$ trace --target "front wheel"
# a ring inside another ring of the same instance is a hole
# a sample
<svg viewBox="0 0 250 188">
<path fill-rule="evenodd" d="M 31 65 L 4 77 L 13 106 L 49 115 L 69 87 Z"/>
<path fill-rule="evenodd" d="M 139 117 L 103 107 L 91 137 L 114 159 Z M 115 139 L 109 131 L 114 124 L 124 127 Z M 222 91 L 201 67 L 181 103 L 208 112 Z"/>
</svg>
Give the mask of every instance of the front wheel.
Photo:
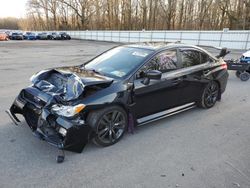
<svg viewBox="0 0 250 188">
<path fill-rule="evenodd" d="M 211 81 L 213 82 L 208 83 L 206 87 L 204 89 L 202 93 L 202 95 L 200 101 L 198 102 L 198 106 L 202 108 L 210 108 L 214 106 L 219 96 L 219 87 L 218 83 L 214 82 L 216 81 Z"/>
<path fill-rule="evenodd" d="M 90 113 L 87 119 L 88 124 L 92 127 L 96 134 L 96 135 L 93 139 L 93 141 L 96 145 L 105 146 L 103 147 L 112 145 L 116 143 L 121 139 L 125 132 L 127 127 L 128 123 L 127 113 L 121 107 L 117 106 L 112 106 L 96 111 Z"/>
</svg>

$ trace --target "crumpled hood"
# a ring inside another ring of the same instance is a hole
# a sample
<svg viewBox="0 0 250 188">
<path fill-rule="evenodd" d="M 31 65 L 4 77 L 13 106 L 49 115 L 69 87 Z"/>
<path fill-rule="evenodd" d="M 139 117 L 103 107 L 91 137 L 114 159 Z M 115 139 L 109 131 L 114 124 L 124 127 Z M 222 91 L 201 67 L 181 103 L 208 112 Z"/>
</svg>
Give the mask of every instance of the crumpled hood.
<svg viewBox="0 0 250 188">
<path fill-rule="evenodd" d="M 65 73 L 69 73 L 74 74 L 81 78 L 82 81 L 85 86 L 100 84 L 106 83 L 110 83 L 114 80 L 113 79 L 97 74 L 92 71 L 89 71 L 82 68 L 78 66 L 73 66 L 69 67 L 61 67 L 53 69 L 63 74 Z"/>
<path fill-rule="evenodd" d="M 101 85 L 105 85 L 105 87 L 109 86 L 113 81 L 113 79 L 97 74 L 92 71 L 85 70 L 78 66 L 73 66 L 71 67 L 67 67 L 53 68 L 55 69 L 41 71 L 32 77 L 31 80 L 34 85 L 41 90 L 53 96 L 59 96 L 62 100 L 67 101 L 73 100 L 78 98 L 85 90 L 87 86 Z"/>
</svg>

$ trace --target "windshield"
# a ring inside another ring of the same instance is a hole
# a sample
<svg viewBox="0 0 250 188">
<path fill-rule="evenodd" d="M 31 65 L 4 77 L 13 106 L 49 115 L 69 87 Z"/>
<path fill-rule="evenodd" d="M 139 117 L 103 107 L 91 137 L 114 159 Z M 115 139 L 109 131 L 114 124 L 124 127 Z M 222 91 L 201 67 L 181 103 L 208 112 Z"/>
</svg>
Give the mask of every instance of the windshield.
<svg viewBox="0 0 250 188">
<path fill-rule="evenodd" d="M 89 69 L 111 77 L 120 78 L 121 78 L 127 75 L 137 67 L 153 52 L 152 50 L 144 49 L 129 47 L 117 47 L 115 48 L 110 50 L 99 56 L 91 61 L 85 65 L 85 69 Z"/>
</svg>

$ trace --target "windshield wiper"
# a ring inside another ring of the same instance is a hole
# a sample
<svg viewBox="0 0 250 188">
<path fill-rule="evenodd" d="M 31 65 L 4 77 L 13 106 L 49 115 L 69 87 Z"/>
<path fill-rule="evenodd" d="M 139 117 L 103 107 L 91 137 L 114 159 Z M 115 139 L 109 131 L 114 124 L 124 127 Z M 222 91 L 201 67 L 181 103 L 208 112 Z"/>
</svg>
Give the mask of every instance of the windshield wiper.
<svg viewBox="0 0 250 188">
<path fill-rule="evenodd" d="M 104 73 L 97 70 L 93 68 L 87 69 L 84 67 L 85 70 L 94 72 L 95 73 L 102 75 L 106 75 Z"/>
</svg>

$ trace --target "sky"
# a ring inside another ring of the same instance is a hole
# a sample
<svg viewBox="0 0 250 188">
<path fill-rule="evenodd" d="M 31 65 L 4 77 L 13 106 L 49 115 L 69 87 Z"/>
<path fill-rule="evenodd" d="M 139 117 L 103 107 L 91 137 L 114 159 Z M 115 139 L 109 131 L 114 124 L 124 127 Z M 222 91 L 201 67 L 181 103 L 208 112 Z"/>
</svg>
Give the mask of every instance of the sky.
<svg viewBox="0 0 250 188">
<path fill-rule="evenodd" d="M 15 17 L 20 18 L 25 16 L 25 11 L 26 7 L 25 7 L 27 0 L 0 0 L 0 17 Z"/>
</svg>

